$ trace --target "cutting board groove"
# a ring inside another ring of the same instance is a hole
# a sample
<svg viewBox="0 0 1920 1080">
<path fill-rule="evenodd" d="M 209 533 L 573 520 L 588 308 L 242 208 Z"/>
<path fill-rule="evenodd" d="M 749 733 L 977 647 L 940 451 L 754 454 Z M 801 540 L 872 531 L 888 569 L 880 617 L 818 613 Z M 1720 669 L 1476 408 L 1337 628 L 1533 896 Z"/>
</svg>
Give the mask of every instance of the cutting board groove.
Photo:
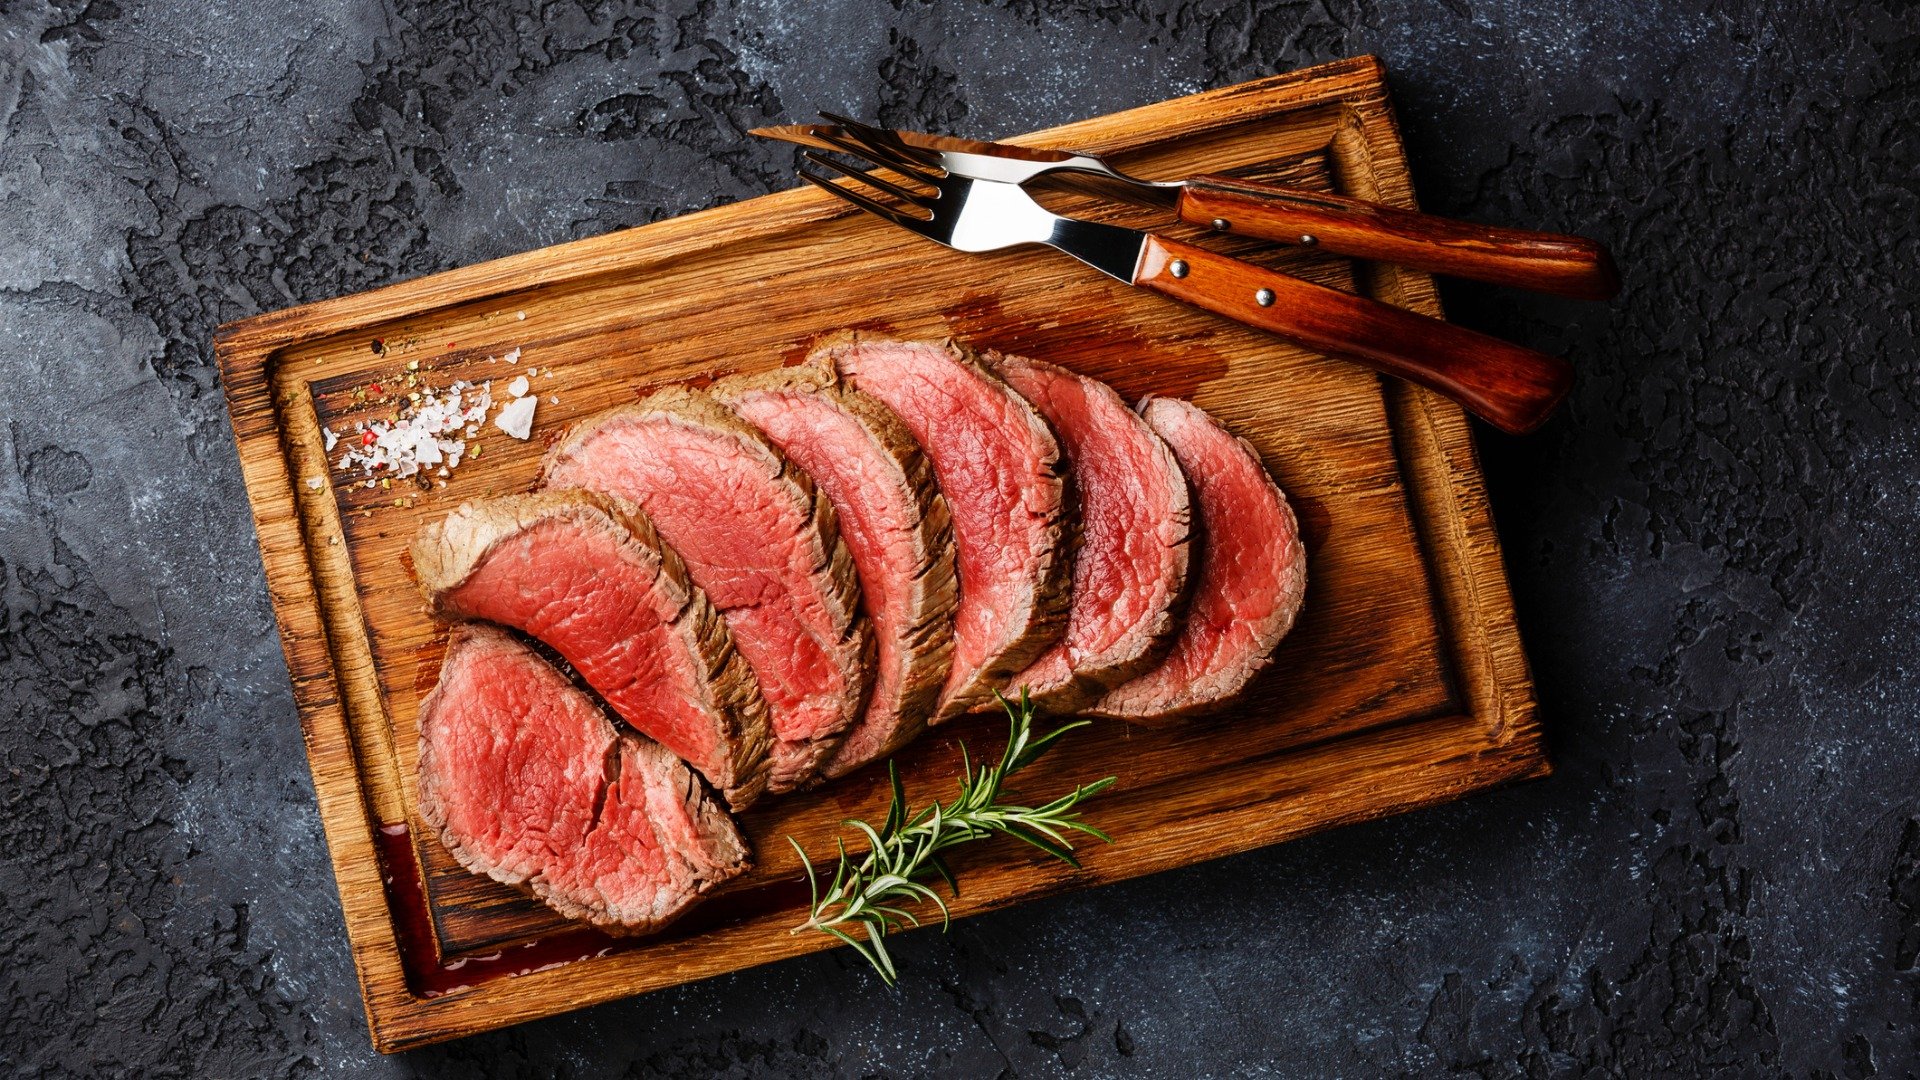
<svg viewBox="0 0 1920 1080">
<path fill-rule="evenodd" d="M 420 525 L 466 499 L 528 489 L 544 442 L 517 443 L 490 429 L 443 489 L 366 489 L 329 467 L 321 433 L 392 409 L 355 396 L 371 382 L 397 381 L 412 360 L 429 386 L 540 371 L 539 436 L 655 385 L 790 363 L 816 335 L 848 327 L 961 340 L 1046 359 L 1107 380 L 1130 398 L 1154 392 L 1193 398 L 1254 444 L 1296 504 L 1310 551 L 1308 603 L 1273 665 L 1227 713 L 1155 731 L 1105 723 L 1071 737 L 1020 786 L 1035 795 L 1111 772 L 1120 783 L 1089 810 L 1118 843 L 1089 850 L 1081 873 L 1002 844 L 963 854 L 957 916 L 1209 859 L 1547 772 L 1531 691 L 1467 420 L 1451 403 L 1114 283 L 1071 260 L 1042 250 L 969 258 L 902 235 L 811 190 L 798 190 L 231 324 L 216 341 L 222 374 L 374 1042 L 390 1052 L 811 951 L 828 939 L 786 934 L 805 904 L 787 834 L 825 853 L 840 818 L 883 808 L 883 774 L 867 769 L 824 791 L 765 803 L 743 818 L 759 866 L 735 886 L 659 937 L 619 942 L 565 923 L 522 894 L 464 872 L 420 826 L 414 800 L 418 702 L 432 683 L 446 638 L 414 594 L 402 550 Z M 1176 176 L 1206 170 L 1301 183 L 1411 207 L 1407 169 L 1377 61 L 1359 58 L 1070 125 L 1028 140 L 1098 150 L 1146 176 Z M 1215 237 L 1207 243 L 1309 278 L 1438 316 L 1431 280 L 1416 273 Z M 1004 721 L 978 717 L 935 731 L 900 756 L 909 789 L 922 798 L 948 789 L 962 740 L 978 754 L 997 750 Z M 1193 231 L 1152 213 L 1059 197 L 1055 205 L 1192 239 Z"/>
</svg>

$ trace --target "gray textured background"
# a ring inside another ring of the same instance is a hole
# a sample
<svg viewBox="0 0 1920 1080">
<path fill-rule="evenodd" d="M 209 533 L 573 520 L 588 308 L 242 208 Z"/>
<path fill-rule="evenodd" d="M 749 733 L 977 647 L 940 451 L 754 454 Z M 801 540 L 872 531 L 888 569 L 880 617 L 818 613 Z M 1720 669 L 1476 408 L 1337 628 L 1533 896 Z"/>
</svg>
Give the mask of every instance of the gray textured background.
<svg viewBox="0 0 1920 1080">
<path fill-rule="evenodd" d="M 1920 17 L 1911 6 L 1476 0 L 833 2 L 670 0 L 657 11 L 578 2 L 381 4 L 377 0 L 0 0 L 0 1070 L 26 1075 L 377 1076 L 1585 1075 L 1912 1076 L 1920 1069 L 1920 647 L 1915 285 L 1920 263 Z M 1370 50 L 1387 59 L 1425 204 L 1442 212 L 1600 235 L 1627 268 L 1625 297 L 1606 307 L 1450 288 L 1458 320 L 1573 357 L 1582 374 L 1569 410 L 1532 440 L 1482 439 L 1560 773 L 1552 781 L 909 938 L 897 994 L 840 956 L 816 956 L 384 1061 L 369 1045 L 208 342 L 218 322 L 788 187 L 788 155 L 740 133 L 823 106 L 983 134 L 1019 131 Z"/>
</svg>

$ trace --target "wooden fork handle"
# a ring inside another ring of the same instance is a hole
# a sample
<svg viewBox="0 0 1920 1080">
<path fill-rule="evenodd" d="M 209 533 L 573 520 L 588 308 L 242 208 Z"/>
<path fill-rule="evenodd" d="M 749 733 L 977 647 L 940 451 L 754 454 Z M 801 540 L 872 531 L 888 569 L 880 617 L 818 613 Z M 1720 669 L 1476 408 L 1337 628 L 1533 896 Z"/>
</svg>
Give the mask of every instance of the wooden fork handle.
<svg viewBox="0 0 1920 1080">
<path fill-rule="evenodd" d="M 1201 176 L 1188 181 L 1179 198 L 1177 213 L 1186 222 L 1279 242 L 1314 246 L 1338 254 L 1386 262 L 1430 272 L 1580 299 L 1605 300 L 1619 292 L 1618 272 L 1604 246 L 1583 237 L 1474 224 L 1340 196 L 1216 176 Z"/>
<path fill-rule="evenodd" d="M 1458 326 L 1237 260 L 1196 246 L 1150 235 L 1146 239 L 1133 283 L 1321 353 L 1350 360 L 1438 391 L 1505 432 L 1522 435 L 1541 425 L 1569 391 L 1573 370 L 1564 360 Z"/>
</svg>

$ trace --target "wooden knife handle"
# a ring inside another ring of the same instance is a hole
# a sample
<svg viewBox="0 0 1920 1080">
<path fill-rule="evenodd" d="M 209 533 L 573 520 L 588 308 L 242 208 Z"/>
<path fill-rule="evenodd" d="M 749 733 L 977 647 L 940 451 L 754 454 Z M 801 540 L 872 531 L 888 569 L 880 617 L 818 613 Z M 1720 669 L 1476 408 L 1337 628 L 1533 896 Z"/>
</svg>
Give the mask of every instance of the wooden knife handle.
<svg viewBox="0 0 1920 1080">
<path fill-rule="evenodd" d="M 1541 425 L 1570 390 L 1572 367 L 1562 359 L 1416 313 L 1325 287 L 1188 244 L 1149 235 L 1133 283 L 1328 355 L 1348 359 L 1438 391 L 1505 432 L 1522 435 Z"/>
<path fill-rule="evenodd" d="M 1279 242 L 1315 246 L 1338 254 L 1386 262 L 1430 272 L 1580 299 L 1605 300 L 1619 292 L 1618 273 L 1605 247 L 1583 237 L 1474 224 L 1331 194 L 1215 176 L 1190 179 L 1179 197 L 1177 212 L 1187 222 Z"/>
</svg>

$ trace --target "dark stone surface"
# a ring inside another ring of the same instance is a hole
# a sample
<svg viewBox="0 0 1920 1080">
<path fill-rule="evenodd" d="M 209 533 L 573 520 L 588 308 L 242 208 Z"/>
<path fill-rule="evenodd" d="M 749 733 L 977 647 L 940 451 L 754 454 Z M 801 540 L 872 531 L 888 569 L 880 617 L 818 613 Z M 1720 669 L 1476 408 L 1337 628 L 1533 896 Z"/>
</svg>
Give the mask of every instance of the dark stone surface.
<svg viewBox="0 0 1920 1080">
<path fill-rule="evenodd" d="M 1920 630 L 1915 285 L 1920 276 L 1920 14 L 1907 4 L 1116 0 L 880 3 L 671 0 L 657 11 L 578 2 L 377 4 L 368 0 L 0 0 L 0 805 L 0 1071 L 19 1075 L 260 1076 L 1578 1075 L 1911 1076 L 1920 1070 Z M 1460 321 L 1572 356 L 1583 374 L 1570 409 L 1537 438 L 1482 443 L 1560 771 L 1553 781 L 904 939 L 897 994 L 840 955 L 808 958 L 390 1060 L 371 1054 L 208 343 L 217 322 L 787 187 L 788 155 L 741 138 L 745 127 L 829 107 L 993 135 L 1071 119 L 1368 50 L 1386 58 L 1428 207 L 1494 221 L 1590 231 L 1612 243 L 1628 274 L 1624 299 L 1598 307 L 1457 287 L 1447 297 Z"/>
</svg>

